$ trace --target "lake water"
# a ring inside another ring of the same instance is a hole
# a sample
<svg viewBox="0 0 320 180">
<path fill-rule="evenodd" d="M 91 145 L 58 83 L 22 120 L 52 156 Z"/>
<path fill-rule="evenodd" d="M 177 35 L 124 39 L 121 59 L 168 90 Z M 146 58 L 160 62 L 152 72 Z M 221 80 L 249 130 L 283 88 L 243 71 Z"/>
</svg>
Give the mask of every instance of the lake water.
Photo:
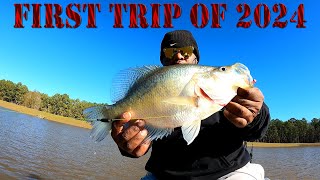
<svg viewBox="0 0 320 180">
<path fill-rule="evenodd" d="M 129 180 L 138 179 L 145 174 L 144 166 L 148 158 L 149 154 L 139 159 L 133 159 L 122 157 L 111 137 L 109 136 L 100 143 L 94 143 L 89 136 L 89 130 L 53 122 L 18 113 L 6 110 L 0 107 L 0 179 L 105 179 L 114 179 Z M 253 162 L 262 164 L 266 172 L 266 176 L 272 179 L 320 179 L 320 147 L 306 147 L 304 148 L 253 148 Z"/>
</svg>

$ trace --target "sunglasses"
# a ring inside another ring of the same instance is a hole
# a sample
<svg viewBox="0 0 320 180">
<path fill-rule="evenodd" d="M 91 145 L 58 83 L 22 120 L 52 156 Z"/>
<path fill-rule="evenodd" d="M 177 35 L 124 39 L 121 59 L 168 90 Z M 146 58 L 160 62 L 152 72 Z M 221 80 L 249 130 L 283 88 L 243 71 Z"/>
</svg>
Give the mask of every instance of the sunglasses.
<svg viewBox="0 0 320 180">
<path fill-rule="evenodd" d="M 166 58 L 171 59 L 172 59 L 175 54 L 179 53 L 183 56 L 185 57 L 189 56 L 189 58 L 192 54 L 194 50 L 194 47 L 192 46 L 185 46 L 187 47 L 175 48 L 164 48 L 163 51 L 165 55 Z"/>
</svg>

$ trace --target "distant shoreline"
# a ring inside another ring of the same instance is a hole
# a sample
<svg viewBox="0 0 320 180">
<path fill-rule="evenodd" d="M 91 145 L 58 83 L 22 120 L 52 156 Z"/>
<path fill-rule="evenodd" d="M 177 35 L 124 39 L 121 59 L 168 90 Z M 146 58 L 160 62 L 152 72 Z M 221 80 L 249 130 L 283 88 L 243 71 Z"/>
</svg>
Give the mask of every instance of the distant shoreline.
<svg viewBox="0 0 320 180">
<path fill-rule="evenodd" d="M 40 111 L 11 103 L 0 100 L 0 106 L 20 113 L 26 114 L 43 119 L 44 119 L 61 123 L 79 127 L 84 128 L 91 129 L 91 125 L 88 123 L 84 121 L 78 120 L 71 118 L 56 115 L 41 111 Z M 320 143 L 270 143 L 252 142 L 248 142 L 247 145 L 250 149 L 251 146 L 259 148 L 259 147 L 264 148 L 279 148 L 288 147 L 286 148 L 293 147 L 305 147 L 309 146 L 314 147 L 320 147 Z"/>
<path fill-rule="evenodd" d="M 252 144 L 254 146 L 252 147 L 263 148 L 283 148 L 300 147 L 320 147 L 320 143 L 270 143 L 254 142 L 248 142 L 247 145 L 247 147 L 251 147 Z"/>
<path fill-rule="evenodd" d="M 4 108 L 8 109 L 21 113 L 48 120 L 61 123 L 70 125 L 83 128 L 91 129 L 91 125 L 88 122 L 79 120 L 72 118 L 56 115 L 46 112 L 41 111 L 26 107 L 0 100 L 0 106 Z M 1 114 L 1 110 L 0 112 Z"/>
</svg>

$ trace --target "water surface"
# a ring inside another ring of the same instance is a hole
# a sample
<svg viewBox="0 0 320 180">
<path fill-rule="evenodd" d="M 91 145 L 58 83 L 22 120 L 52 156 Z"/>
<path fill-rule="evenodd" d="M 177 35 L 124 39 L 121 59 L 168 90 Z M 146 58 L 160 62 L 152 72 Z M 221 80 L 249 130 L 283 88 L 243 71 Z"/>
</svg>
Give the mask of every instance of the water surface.
<svg viewBox="0 0 320 180">
<path fill-rule="evenodd" d="M 150 153 L 141 158 L 135 159 L 128 158 L 121 156 L 115 144 L 110 136 L 99 143 L 94 143 L 89 136 L 89 130 L 49 121 L 10 111 L 0 108 L 0 179 L 92 179 L 139 180 L 145 173 L 144 166 L 148 158 Z M 253 148 L 253 163 L 259 163 L 265 168 L 266 176 L 272 179 L 320 179 L 320 147 L 301 147 L 297 148 Z M 249 152 L 251 147 L 249 142 Z"/>
<path fill-rule="evenodd" d="M 22 179 L 29 177 L 35 179 L 129 179 L 137 179 L 145 174 L 144 165 L 147 160 L 148 155 L 145 157 L 137 159 L 122 157 L 111 137 L 109 136 L 100 143 L 94 143 L 89 136 L 89 130 L 72 126 L 41 119 L 26 115 L 13 112 L 5 111 L 1 107 L 0 112 L 0 171 L 0 179 L 11 177 L 15 179 L 17 178 Z"/>
<path fill-rule="evenodd" d="M 265 168 L 266 176 L 272 179 L 309 179 L 320 180 L 320 147 L 297 147 L 293 148 L 253 148 L 253 162 L 261 164 Z M 252 148 L 248 148 L 249 150 Z"/>
</svg>

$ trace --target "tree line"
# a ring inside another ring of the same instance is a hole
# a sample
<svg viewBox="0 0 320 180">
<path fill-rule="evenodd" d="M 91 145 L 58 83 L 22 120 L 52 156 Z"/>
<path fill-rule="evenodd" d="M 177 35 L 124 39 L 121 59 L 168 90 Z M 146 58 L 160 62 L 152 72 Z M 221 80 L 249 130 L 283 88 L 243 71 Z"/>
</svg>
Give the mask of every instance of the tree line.
<svg viewBox="0 0 320 180">
<path fill-rule="evenodd" d="M 48 112 L 54 114 L 74 118 L 80 120 L 84 120 L 83 111 L 84 109 L 89 107 L 104 104 L 90 103 L 92 102 L 81 101 L 78 99 L 70 99 L 67 94 L 56 94 L 52 96 L 36 91 L 29 91 L 28 87 L 19 82 L 20 83 L 14 83 L 8 80 L 0 80 L 0 99 L 2 100 L 42 111 Z M 284 121 L 278 119 L 274 119 L 270 122 L 268 130 L 266 134 L 263 138 L 259 140 L 260 142 L 277 143 L 307 143 L 320 142 L 320 119 L 314 118 L 309 122 L 304 118 L 300 120 L 292 118 L 290 120 Z"/>
<path fill-rule="evenodd" d="M 83 111 L 86 108 L 93 106 L 100 105 L 104 104 L 93 103 L 85 101 L 82 101 L 78 99 L 72 99 L 66 94 L 56 94 L 52 96 L 36 91 L 29 91 L 28 87 L 20 82 L 14 83 L 8 80 L 0 80 L 0 100 L 13 103 L 38 110 L 62 116 L 74 118 L 80 120 L 84 120 Z"/>
<path fill-rule="evenodd" d="M 271 120 L 270 124 L 265 137 L 260 140 L 261 142 L 276 143 L 311 143 L 320 142 L 320 119 L 318 118 L 314 118 L 309 122 L 304 118 L 303 117 L 300 121 L 299 119 L 292 118 L 286 121 L 282 121 L 278 119 L 275 119 Z"/>
</svg>

